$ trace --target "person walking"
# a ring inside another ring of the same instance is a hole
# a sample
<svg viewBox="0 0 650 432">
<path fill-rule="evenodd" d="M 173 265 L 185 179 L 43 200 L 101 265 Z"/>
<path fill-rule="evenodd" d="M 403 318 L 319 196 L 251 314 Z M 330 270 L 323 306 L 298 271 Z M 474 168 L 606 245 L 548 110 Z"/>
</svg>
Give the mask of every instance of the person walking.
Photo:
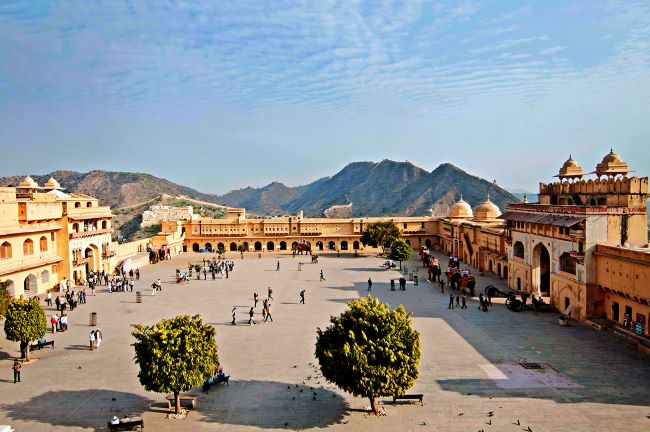
<svg viewBox="0 0 650 432">
<path fill-rule="evenodd" d="M 320 273 L 320 281 L 325 281 L 323 270 L 321 268 Z"/>
<path fill-rule="evenodd" d="M 14 384 L 18 382 L 21 382 L 21 369 L 22 365 L 20 361 L 16 358 L 17 359 L 14 359 L 13 367 L 14 377 Z"/>
<path fill-rule="evenodd" d="M 302 290 L 300 293 L 300 304 L 305 304 L 305 290 Z"/>
<path fill-rule="evenodd" d="M 259 300 L 259 296 L 257 292 L 255 292 L 254 295 L 254 304 L 255 302 L 254 306 L 256 309 L 258 301 Z"/>
<path fill-rule="evenodd" d="M 453 293 L 451 294 L 450 295 L 448 309 L 453 309 L 454 307 L 454 297 Z"/>
<path fill-rule="evenodd" d="M 236 325 L 236 307 L 233 307 L 232 312 L 231 310 L 232 316 L 231 326 L 232 325 Z"/>
<path fill-rule="evenodd" d="M 131 278 L 129 282 L 130 293 L 131 292 L 133 292 L 135 282 L 134 279 L 135 278 Z M 94 293 L 93 294 L 94 296 Z"/>
<path fill-rule="evenodd" d="M 96 331 L 92 330 L 89 335 L 89 342 L 90 350 L 93 351 L 95 346 L 95 332 Z"/>
<path fill-rule="evenodd" d="M 267 301 L 266 308 L 266 320 L 269 320 L 269 318 L 272 323 L 273 321 L 273 319 L 270 310 L 271 305 Z"/>
<path fill-rule="evenodd" d="M 368 286 L 367 291 L 372 291 L 372 281 L 370 277 L 368 280 Z"/>
<path fill-rule="evenodd" d="M 483 298 L 483 293 L 479 293 L 479 305 L 477 309 L 480 310 L 483 304 L 484 296 Z"/>
<path fill-rule="evenodd" d="M 254 314 L 254 309 L 255 308 L 251 307 L 249 313 L 249 325 L 251 326 L 255 324 L 255 321 L 253 320 Z"/>
<path fill-rule="evenodd" d="M 267 300 L 274 300 L 272 296 L 273 290 L 270 288 L 272 287 L 268 287 L 267 293 L 268 291 Z"/>
<path fill-rule="evenodd" d="M 278 259 L 276 267 L 276 271 L 279 271 L 280 269 L 280 263 Z"/>
<path fill-rule="evenodd" d="M 156 283 L 153 283 L 151 287 L 152 287 L 152 296 L 155 296 L 156 294 L 157 288 Z"/>
<path fill-rule="evenodd" d="M 103 337 L 100 329 L 98 327 L 95 332 L 95 339 L 96 349 L 99 349 L 100 346 L 102 341 L 102 337 Z"/>
<path fill-rule="evenodd" d="M 461 300 L 462 304 L 461 309 L 466 309 L 467 307 L 467 296 L 464 292 Z"/>
<path fill-rule="evenodd" d="M 45 299 L 47 306 L 51 307 L 52 305 L 52 299 L 51 292 L 48 291 L 46 295 L 46 299 Z"/>
<path fill-rule="evenodd" d="M 56 313 L 54 313 L 51 318 L 52 332 L 54 334 L 56 333 L 59 319 Z M 57 298 L 58 300 L 58 297 Z"/>
<path fill-rule="evenodd" d="M 456 307 L 460 307 L 460 296 L 458 295 L 457 294 L 455 299 L 456 301 Z"/>
</svg>

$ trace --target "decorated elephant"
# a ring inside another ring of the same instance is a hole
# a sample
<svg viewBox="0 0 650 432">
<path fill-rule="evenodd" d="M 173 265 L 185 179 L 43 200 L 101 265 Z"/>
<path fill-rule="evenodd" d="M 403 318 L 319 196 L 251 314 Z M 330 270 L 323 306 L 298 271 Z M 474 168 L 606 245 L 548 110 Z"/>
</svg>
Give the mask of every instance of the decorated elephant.
<svg viewBox="0 0 650 432">
<path fill-rule="evenodd" d="M 448 282 L 452 289 L 459 289 L 460 287 L 460 282 L 462 277 L 460 269 L 456 268 L 452 268 L 454 269 L 450 269 L 447 273 Z"/>
<path fill-rule="evenodd" d="M 475 277 L 471 274 L 467 274 L 461 278 L 461 285 L 465 290 L 466 288 L 466 292 L 469 292 L 471 296 L 474 296 L 475 291 L 476 283 Z"/>
<path fill-rule="evenodd" d="M 440 277 L 442 273 L 441 270 L 440 266 L 437 261 L 436 261 L 429 264 L 428 272 L 430 276 L 430 279 L 433 283 L 433 281 L 440 282 Z"/>
</svg>

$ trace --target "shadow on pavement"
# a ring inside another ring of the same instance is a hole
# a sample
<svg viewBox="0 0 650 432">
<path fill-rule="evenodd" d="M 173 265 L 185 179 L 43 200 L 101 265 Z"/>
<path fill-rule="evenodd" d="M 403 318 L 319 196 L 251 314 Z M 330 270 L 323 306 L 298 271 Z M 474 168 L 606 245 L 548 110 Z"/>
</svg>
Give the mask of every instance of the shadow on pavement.
<svg viewBox="0 0 650 432">
<path fill-rule="evenodd" d="M 300 430 L 317 427 L 323 427 L 341 422 L 350 409 L 340 394 L 316 384 L 308 385 L 257 380 L 241 381 L 231 379 L 229 388 L 222 385 L 212 389 L 207 393 L 201 393 L 197 411 L 206 422 L 242 426 L 251 426 L 272 429 Z M 323 381 L 324 387 L 329 383 Z"/>
<path fill-rule="evenodd" d="M 50 391 L 22 402 L 2 405 L 2 409 L 8 417 L 16 420 L 31 421 L 54 426 L 73 426 L 91 428 L 98 430 L 105 430 L 106 424 L 113 416 L 124 417 L 125 415 L 139 417 L 146 409 L 151 400 L 134 394 L 117 391 L 98 389 L 100 390 L 62 391 Z"/>
</svg>

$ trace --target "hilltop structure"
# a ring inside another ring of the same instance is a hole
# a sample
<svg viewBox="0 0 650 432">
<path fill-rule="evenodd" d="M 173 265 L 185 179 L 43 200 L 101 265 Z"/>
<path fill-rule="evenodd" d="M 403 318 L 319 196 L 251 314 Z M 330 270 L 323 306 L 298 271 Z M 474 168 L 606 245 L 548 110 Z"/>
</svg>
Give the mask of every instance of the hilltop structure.
<svg viewBox="0 0 650 432">
<path fill-rule="evenodd" d="M 162 205 L 153 205 L 143 212 L 141 226 L 143 227 L 158 224 L 164 221 L 171 221 L 190 220 L 193 214 L 193 206 L 184 206 L 178 207 Z"/>
</svg>

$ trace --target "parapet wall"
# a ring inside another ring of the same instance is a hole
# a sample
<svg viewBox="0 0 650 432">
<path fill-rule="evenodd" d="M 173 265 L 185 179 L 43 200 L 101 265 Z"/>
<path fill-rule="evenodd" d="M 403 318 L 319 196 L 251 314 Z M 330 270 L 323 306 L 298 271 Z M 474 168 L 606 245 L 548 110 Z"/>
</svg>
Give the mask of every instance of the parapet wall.
<svg viewBox="0 0 650 432">
<path fill-rule="evenodd" d="M 571 182 L 567 181 L 550 183 L 551 184 L 540 183 L 539 192 L 540 195 L 576 194 L 639 194 L 648 195 L 648 177 L 639 178 L 639 177 L 620 177 L 618 178 L 607 178 L 583 180 Z"/>
</svg>

